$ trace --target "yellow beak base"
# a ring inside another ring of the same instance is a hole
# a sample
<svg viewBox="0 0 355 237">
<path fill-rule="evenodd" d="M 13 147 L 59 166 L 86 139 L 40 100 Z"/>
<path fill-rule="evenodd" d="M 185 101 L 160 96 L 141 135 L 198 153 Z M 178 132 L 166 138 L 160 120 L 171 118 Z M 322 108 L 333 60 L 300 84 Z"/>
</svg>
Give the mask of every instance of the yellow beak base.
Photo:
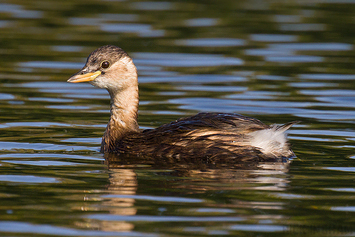
<svg viewBox="0 0 355 237">
<path fill-rule="evenodd" d="M 97 72 L 89 73 L 88 73 L 80 75 L 77 74 L 68 79 L 67 82 L 74 83 L 87 82 L 95 80 L 101 73 L 101 71 L 95 71 Z"/>
</svg>

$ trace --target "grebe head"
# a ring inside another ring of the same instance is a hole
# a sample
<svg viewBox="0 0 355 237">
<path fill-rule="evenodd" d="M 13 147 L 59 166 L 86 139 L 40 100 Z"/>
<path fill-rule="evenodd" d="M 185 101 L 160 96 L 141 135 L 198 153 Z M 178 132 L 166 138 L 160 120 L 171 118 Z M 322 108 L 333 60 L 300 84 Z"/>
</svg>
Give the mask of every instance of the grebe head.
<svg viewBox="0 0 355 237">
<path fill-rule="evenodd" d="M 123 90 L 128 87 L 133 86 L 137 86 L 137 71 L 135 66 L 132 60 L 125 51 L 120 48 L 116 46 L 111 45 L 107 45 L 99 48 L 92 52 L 87 59 L 85 66 L 77 73 L 68 79 L 68 82 L 76 83 L 83 82 L 88 82 L 97 87 L 106 89 L 110 92 L 114 92 L 115 93 Z"/>
</svg>

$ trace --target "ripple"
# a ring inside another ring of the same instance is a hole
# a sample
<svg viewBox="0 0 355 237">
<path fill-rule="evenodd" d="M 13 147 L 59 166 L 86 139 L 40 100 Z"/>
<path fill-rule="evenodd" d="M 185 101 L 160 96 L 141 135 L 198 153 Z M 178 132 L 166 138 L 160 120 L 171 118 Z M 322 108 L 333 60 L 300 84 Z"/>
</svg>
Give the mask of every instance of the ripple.
<svg viewBox="0 0 355 237">
<path fill-rule="evenodd" d="M 310 118 L 314 119 L 325 120 L 331 120 L 338 121 L 336 120 L 343 121 L 350 120 L 350 121 L 355 119 L 355 111 L 347 110 L 342 110 L 344 111 L 338 110 L 333 110 L 327 109 L 329 110 L 323 110 L 310 109 L 306 110 L 299 111 L 295 114 L 300 117 Z"/>
<path fill-rule="evenodd" d="M 51 109 L 64 110 L 84 110 L 92 108 L 91 106 L 83 106 L 67 105 L 53 105 L 49 106 L 47 106 L 45 107 Z"/>
<path fill-rule="evenodd" d="M 281 50 L 285 50 L 304 51 L 348 51 L 353 49 L 353 47 L 351 44 L 341 43 L 324 43 L 318 42 L 320 43 L 294 43 L 274 44 L 270 44 L 269 47 L 274 48 Z"/>
<path fill-rule="evenodd" d="M 294 140 L 310 141 L 325 142 L 340 142 L 343 140 L 331 138 L 322 138 L 314 137 L 298 136 L 292 136 L 288 135 L 288 138 Z M 294 134 L 293 130 L 288 133 L 290 134 Z"/>
<path fill-rule="evenodd" d="M 0 20 L 0 28 L 4 28 L 13 26 L 14 25 L 13 22 L 6 20 Z"/>
<path fill-rule="evenodd" d="M 251 40 L 261 42 L 290 42 L 295 41 L 297 40 L 299 36 L 295 35 L 291 35 L 273 34 L 251 34 L 250 37 Z"/>
<path fill-rule="evenodd" d="M 106 90 L 102 90 L 98 89 L 87 83 L 75 83 L 75 84 L 64 82 L 66 81 L 60 82 L 40 82 L 35 82 L 23 83 L 22 86 L 26 88 L 34 88 L 38 89 L 38 91 L 47 93 L 58 94 L 63 94 L 64 97 L 74 98 L 97 99 L 108 99 L 108 94 Z"/>
<path fill-rule="evenodd" d="M 303 199 L 313 199 L 314 197 L 315 196 L 307 195 L 294 194 L 284 193 L 275 193 L 270 196 L 273 196 L 284 199 L 298 200 Z"/>
<path fill-rule="evenodd" d="M 235 211 L 230 209 L 216 208 L 200 208 L 193 210 L 193 209 L 190 211 L 195 211 L 199 213 L 235 213 Z"/>
<path fill-rule="evenodd" d="M 187 39 L 177 40 L 175 41 L 177 45 L 191 46 L 198 47 L 226 47 L 241 46 L 245 45 L 246 41 L 241 39 L 215 38 L 201 38 L 199 39 Z"/>
<path fill-rule="evenodd" d="M 256 78 L 260 80 L 266 80 L 279 81 L 290 80 L 290 78 L 285 76 L 273 75 L 257 75 Z"/>
<path fill-rule="evenodd" d="M 174 4 L 170 2 L 161 2 L 163 1 L 155 2 L 150 1 L 146 2 L 142 2 L 132 3 L 131 6 L 132 8 L 137 10 L 152 11 L 164 11 L 173 9 Z"/>
<path fill-rule="evenodd" d="M 44 224 L 32 224 L 23 222 L 11 221 L 0 221 L 0 231 L 4 232 L 15 233 L 29 233 L 38 235 L 39 234 L 49 235 L 53 235 L 57 236 L 59 232 L 63 236 L 148 236 L 146 237 L 154 236 L 158 236 L 147 233 L 143 233 L 132 231 L 127 232 L 123 231 L 117 232 L 108 231 L 88 230 L 75 229 L 71 228 L 60 227 Z"/>
<path fill-rule="evenodd" d="M 22 6 L 17 5 L 13 4 L 1 3 L 0 6 L 0 12 L 6 13 L 10 13 L 16 18 L 23 18 L 38 19 L 43 17 L 43 12 L 39 11 L 31 10 L 24 10 Z"/>
<path fill-rule="evenodd" d="M 327 188 L 324 190 L 328 190 L 340 192 L 354 192 L 355 194 L 355 188 Z"/>
<path fill-rule="evenodd" d="M 354 137 L 355 135 L 353 132 L 349 131 L 345 131 L 329 130 L 314 130 L 316 129 L 309 130 L 297 129 L 299 130 L 294 130 L 293 129 L 292 134 L 311 135 L 316 135 L 341 137 Z"/>
<path fill-rule="evenodd" d="M 27 165 L 40 166 L 71 166 L 80 165 L 79 163 L 69 162 L 56 161 L 44 160 L 29 161 L 25 160 L 2 160 L 2 162 L 13 164 Z"/>
<path fill-rule="evenodd" d="M 101 143 L 101 138 L 71 138 L 67 139 L 61 140 L 62 142 L 79 143 L 92 143 L 90 144 L 94 143 L 99 144 Z"/>
<path fill-rule="evenodd" d="M 330 170 L 338 171 L 349 172 L 355 172 L 355 167 L 323 167 L 323 169 Z"/>
<path fill-rule="evenodd" d="M 331 210 L 336 211 L 351 212 L 355 212 L 355 206 L 340 206 L 338 207 L 331 207 Z"/>
<path fill-rule="evenodd" d="M 33 98 L 28 98 L 28 101 L 39 101 L 43 102 L 60 103 L 67 103 L 74 102 L 74 100 L 72 99 L 56 98 L 39 97 L 31 97 Z"/>
<path fill-rule="evenodd" d="M 18 63 L 18 67 L 21 68 L 32 68 L 51 69 L 75 69 L 82 68 L 83 64 L 82 63 L 70 62 L 62 62 L 56 61 L 58 62 L 50 61 L 31 61 L 27 62 L 22 62 Z"/>
<path fill-rule="evenodd" d="M 78 17 L 73 17 L 68 19 L 69 23 L 69 24 L 74 25 L 80 25 L 89 26 L 98 25 L 100 24 L 102 20 L 98 18 L 94 18 Z"/>
<path fill-rule="evenodd" d="M 287 226 L 273 225 L 258 225 L 252 224 L 250 225 L 234 225 L 230 227 L 229 228 L 229 229 L 236 230 L 248 231 L 261 232 L 276 232 L 287 231 L 288 229 L 288 227 Z"/>
<path fill-rule="evenodd" d="M 246 91 L 247 89 L 247 87 L 228 86 L 209 86 L 196 85 L 192 86 L 186 86 L 178 87 L 177 89 L 181 90 L 192 91 L 200 91 L 217 92 L 233 92 Z"/>
<path fill-rule="evenodd" d="M 242 100 L 266 100 L 266 99 L 270 100 L 278 96 L 283 95 L 283 93 L 277 92 L 256 91 L 245 91 L 244 93 L 236 94 L 232 94 L 225 97 L 225 98 L 229 99 Z"/>
<path fill-rule="evenodd" d="M 195 110 L 202 111 L 206 111 L 206 104 L 208 104 L 208 112 L 234 112 L 238 111 L 238 113 L 245 112 L 266 113 L 279 114 L 292 113 L 297 113 L 297 109 L 291 108 L 285 104 L 285 106 L 279 106 L 283 109 L 274 110 L 269 109 L 275 107 L 275 103 L 266 101 L 265 100 L 264 104 L 268 105 L 267 107 L 262 105 L 259 101 L 251 101 L 239 100 L 241 101 L 234 100 L 220 99 L 204 98 L 200 97 L 198 98 L 183 98 L 168 100 L 168 102 L 174 104 L 178 104 L 181 109 Z M 285 103 L 284 101 L 280 104 Z"/>
<path fill-rule="evenodd" d="M 197 19 L 193 19 L 185 20 L 185 24 L 192 27 L 201 27 L 214 26 L 218 24 L 218 19 L 210 18 L 195 18 Z"/>
<path fill-rule="evenodd" d="M 335 83 L 330 83 L 314 82 L 296 82 L 294 83 L 290 83 L 289 85 L 293 87 L 300 88 L 315 88 L 330 87 L 334 87 L 338 85 Z"/>
<path fill-rule="evenodd" d="M 205 201 L 201 199 L 189 198 L 178 197 L 174 197 L 164 196 L 166 197 L 159 196 L 155 196 L 137 195 L 104 195 L 101 197 L 106 198 L 129 198 L 137 200 L 158 201 L 156 202 L 171 202 L 190 203 L 201 203 Z"/>
<path fill-rule="evenodd" d="M 84 47 L 83 46 L 79 46 L 63 45 L 53 45 L 52 47 L 51 45 L 51 49 L 54 51 L 61 52 L 79 52 L 83 51 Z"/>
<path fill-rule="evenodd" d="M 100 214 L 96 214 L 92 215 L 88 215 L 87 217 L 93 219 L 105 221 L 128 221 L 133 222 L 137 221 L 152 222 L 237 222 L 245 220 L 243 219 L 245 218 L 237 217 L 226 217 L 222 216 L 216 217 L 206 217 L 200 216 L 202 217 L 180 216 L 152 216 L 144 215 L 126 216 L 120 215 Z"/>
<path fill-rule="evenodd" d="M 15 99 L 15 96 L 14 96 L 10 94 L 0 93 L 0 100 L 11 100 Z"/>
<path fill-rule="evenodd" d="M 182 83 L 180 82 L 187 83 L 211 83 L 232 82 L 237 82 L 246 81 L 246 78 L 244 77 L 229 75 L 217 75 L 201 74 L 198 74 L 194 75 L 183 75 L 179 76 L 163 77 L 140 77 L 139 82 L 142 83 L 160 83 L 164 82 L 175 83 Z"/>
<path fill-rule="evenodd" d="M 298 32 L 307 31 L 325 31 L 327 28 L 325 24 L 315 23 L 301 23 L 297 24 L 293 23 L 286 23 L 284 24 L 280 24 L 279 28 L 280 28 L 281 31 L 300 31 Z"/>
<path fill-rule="evenodd" d="M 6 158 L 16 159 L 17 158 L 42 158 L 40 157 L 47 158 L 58 158 L 69 159 L 88 160 L 102 160 L 102 155 L 100 154 L 99 153 L 98 157 L 88 156 L 77 155 L 69 154 L 63 154 L 43 153 L 40 154 L 36 153 L 32 154 L 28 153 L 12 153 L 10 154 L 0 154 L 0 157 L 1 159 Z"/>
<path fill-rule="evenodd" d="M 104 31 L 112 33 L 137 33 L 139 36 L 144 37 L 161 37 L 165 35 L 165 31 L 163 30 L 154 30 L 151 25 L 145 24 L 124 23 L 119 23 L 115 24 L 111 23 L 112 24 L 102 24 L 101 23 L 100 28 Z"/>
<path fill-rule="evenodd" d="M 223 55 L 203 54 L 174 53 L 135 53 L 136 58 L 135 61 L 141 64 L 155 65 L 159 66 L 176 67 L 201 67 L 222 66 L 243 65 L 244 61 L 240 59 L 236 58 L 227 57 Z"/>
<path fill-rule="evenodd" d="M 133 22 L 138 20 L 139 18 L 139 16 L 135 14 L 124 14 L 108 13 L 104 13 L 99 15 L 98 19 L 103 19 L 111 21 L 128 22 Z"/>
<path fill-rule="evenodd" d="M 8 142 L 0 141 L 0 150 L 6 151 L 11 150 L 25 149 L 28 150 L 49 151 L 47 150 L 54 151 L 59 151 L 66 150 L 64 151 L 84 150 L 88 150 L 95 151 L 98 149 L 94 147 L 74 146 L 69 146 L 52 144 L 38 143 L 28 143 L 22 142 L 24 143 L 16 142 Z"/>
<path fill-rule="evenodd" d="M 236 106 L 240 105 L 244 106 L 257 107 L 267 108 L 265 107 L 274 108 L 283 108 L 302 107 L 306 107 L 310 105 L 312 105 L 312 103 L 308 102 L 302 102 L 280 101 L 257 101 L 249 100 L 251 101 L 239 100 L 231 100 L 223 99 L 207 98 L 199 97 L 197 98 L 185 98 L 169 100 L 169 102 L 179 104 L 192 104 L 197 105 L 199 104 L 204 106 L 206 103 L 209 104 L 220 104 Z"/>
<path fill-rule="evenodd" d="M 265 60 L 270 62 L 289 63 L 298 63 L 315 62 L 322 62 L 324 61 L 324 57 L 317 56 L 301 55 L 295 55 L 291 56 L 267 56 Z"/>
<path fill-rule="evenodd" d="M 56 183 L 60 182 L 55 178 L 43 177 L 34 176 L 30 175 L 0 175 L 0 181 L 10 182 L 29 183 Z"/>
<path fill-rule="evenodd" d="M 47 127 L 45 128 L 52 127 L 72 127 L 73 125 L 73 124 L 60 123 L 50 122 L 12 122 L 10 123 L 6 123 L 0 124 L 0 128 L 20 127 Z M 84 126 L 82 125 L 74 125 L 76 126 Z"/>
<path fill-rule="evenodd" d="M 355 80 L 355 75 L 349 74 L 299 74 L 298 77 L 302 79 L 323 80 Z"/>
<path fill-rule="evenodd" d="M 300 90 L 300 93 L 307 95 L 315 95 L 320 96 L 318 95 L 329 96 L 339 95 L 346 96 L 353 96 L 354 99 L 355 97 L 355 90 L 338 89 L 334 89 L 332 90 Z"/>
<path fill-rule="evenodd" d="M 60 82 L 52 82 L 46 81 L 48 82 L 44 82 L 32 81 L 34 82 L 21 83 L 22 87 L 31 88 L 58 88 L 63 89 L 68 88 L 70 89 L 72 84 L 68 83 L 64 82 L 66 81 Z M 84 84 L 77 84 L 80 85 L 86 85 Z"/>
<path fill-rule="evenodd" d="M 346 96 L 340 96 L 322 97 L 315 97 L 315 99 L 319 101 L 326 102 L 328 106 L 340 107 L 351 108 L 355 108 L 355 95 L 353 96 L 348 96 L 344 95 Z"/>
<path fill-rule="evenodd" d="M 250 49 L 244 50 L 244 54 L 246 55 L 255 56 L 288 56 L 293 55 L 293 52 L 289 50 L 269 49 L 271 48 L 264 48 L 260 49 Z"/>
<path fill-rule="evenodd" d="M 273 17 L 276 22 L 284 23 L 288 22 L 286 23 L 292 23 L 301 22 L 301 16 L 299 15 L 274 15 L 274 17 Z"/>
</svg>

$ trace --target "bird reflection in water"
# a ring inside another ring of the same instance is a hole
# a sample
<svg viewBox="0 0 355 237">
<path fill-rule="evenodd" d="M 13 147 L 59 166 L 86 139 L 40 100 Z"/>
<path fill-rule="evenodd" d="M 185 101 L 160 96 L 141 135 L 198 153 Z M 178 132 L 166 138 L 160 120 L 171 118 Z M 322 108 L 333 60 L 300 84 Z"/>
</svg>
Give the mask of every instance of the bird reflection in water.
<svg viewBox="0 0 355 237">
<path fill-rule="evenodd" d="M 95 226 L 101 230 L 108 231 L 117 231 L 121 232 L 130 231 L 135 229 L 135 221 L 129 221 L 143 218 L 139 210 L 142 202 L 148 201 L 155 205 L 170 205 L 161 203 L 169 203 L 171 198 L 179 199 L 183 198 L 195 200 L 196 199 L 201 201 L 190 204 L 195 208 L 202 205 L 204 208 L 241 209 L 239 208 L 261 209 L 265 208 L 272 209 L 279 209 L 284 207 L 275 202 L 265 201 L 251 201 L 241 200 L 232 196 L 225 196 L 225 201 L 220 203 L 209 200 L 208 191 L 235 192 L 239 192 L 243 190 L 283 191 L 289 182 L 287 173 L 290 162 L 268 162 L 256 164 L 234 166 L 189 163 L 158 163 L 149 159 L 126 157 L 115 154 L 105 154 L 105 161 L 110 171 L 109 178 L 109 184 L 107 188 L 108 193 L 101 202 L 101 206 L 106 207 L 112 220 L 95 220 Z M 159 196 L 154 196 L 155 189 Z M 163 195 L 161 192 L 162 189 L 166 190 Z M 201 199 L 201 194 L 206 197 Z M 150 190 L 148 195 L 146 190 Z"/>
</svg>

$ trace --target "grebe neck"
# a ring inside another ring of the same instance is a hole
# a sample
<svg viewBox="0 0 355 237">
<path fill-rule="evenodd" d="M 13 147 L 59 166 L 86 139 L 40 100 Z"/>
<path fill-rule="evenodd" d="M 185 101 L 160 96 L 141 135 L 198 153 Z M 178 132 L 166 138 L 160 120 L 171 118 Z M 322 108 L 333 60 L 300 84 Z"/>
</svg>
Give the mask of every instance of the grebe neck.
<svg viewBox="0 0 355 237">
<path fill-rule="evenodd" d="M 127 133 L 135 132 L 139 132 L 139 128 L 137 120 L 138 107 L 139 101 L 138 89 L 138 85 L 132 85 L 124 89 L 117 91 L 108 90 L 111 98 L 110 111 L 111 116 L 102 139 L 101 150 L 103 152 L 108 152 L 113 150 L 118 141 L 122 139 Z"/>
</svg>

